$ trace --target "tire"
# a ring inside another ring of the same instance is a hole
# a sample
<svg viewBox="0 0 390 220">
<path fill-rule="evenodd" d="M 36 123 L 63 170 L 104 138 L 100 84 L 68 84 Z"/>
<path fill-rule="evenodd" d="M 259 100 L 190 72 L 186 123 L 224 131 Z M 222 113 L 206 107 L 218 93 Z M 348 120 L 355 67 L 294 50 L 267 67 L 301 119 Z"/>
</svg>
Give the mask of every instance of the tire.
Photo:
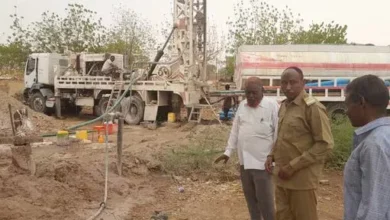
<svg viewBox="0 0 390 220">
<path fill-rule="evenodd" d="M 346 114 L 347 108 L 345 104 L 343 103 L 329 103 L 327 106 L 327 111 L 330 119 L 335 122 L 342 121 L 346 120 L 347 115 Z"/>
<path fill-rule="evenodd" d="M 128 97 L 123 100 L 122 103 L 122 112 L 125 116 L 124 119 L 127 124 L 132 125 L 138 125 L 143 120 L 144 112 L 144 106 L 143 102 L 141 98 L 137 96 L 131 96 L 133 97 Z M 127 108 L 126 107 L 126 106 L 131 106 Z M 128 112 L 123 112 L 126 111 Z"/>
<path fill-rule="evenodd" d="M 95 111 L 97 116 L 100 116 L 105 113 L 107 106 L 109 98 L 107 97 L 102 97 L 99 101 L 98 105 L 96 106 Z"/>
<path fill-rule="evenodd" d="M 23 103 L 29 105 L 29 89 L 24 89 L 23 94 Z"/>
<path fill-rule="evenodd" d="M 102 115 L 106 112 L 107 108 L 108 100 L 109 102 L 109 97 L 102 97 L 99 101 L 98 105 L 93 108 L 95 108 L 95 112 L 97 116 L 101 116 Z M 118 110 L 119 110 L 120 106 L 115 109 Z"/>
<path fill-rule="evenodd" d="M 49 110 L 46 106 L 46 97 L 45 97 L 39 92 L 35 92 L 30 98 L 29 102 L 30 106 L 34 111 L 47 114 L 48 112 L 49 114 Z"/>
</svg>

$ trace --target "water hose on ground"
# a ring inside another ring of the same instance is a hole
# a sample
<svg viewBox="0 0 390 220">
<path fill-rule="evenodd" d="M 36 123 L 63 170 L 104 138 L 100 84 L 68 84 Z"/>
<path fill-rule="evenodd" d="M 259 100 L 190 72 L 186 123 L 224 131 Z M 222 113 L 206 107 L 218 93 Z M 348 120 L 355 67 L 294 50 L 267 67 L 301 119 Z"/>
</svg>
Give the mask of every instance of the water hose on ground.
<svg viewBox="0 0 390 220">
<path fill-rule="evenodd" d="M 103 201 L 100 205 L 100 207 L 96 213 L 87 220 L 93 220 L 97 218 L 99 216 L 106 206 L 108 194 L 108 129 L 105 129 L 105 180 L 104 197 Z"/>
<path fill-rule="evenodd" d="M 93 220 L 97 218 L 102 212 L 105 209 L 107 201 L 108 193 L 108 169 L 109 165 L 108 158 L 108 129 L 105 129 L 105 179 L 104 198 L 102 203 L 101 203 L 99 208 L 95 214 L 89 218 L 87 219 L 89 220 Z M 128 91 L 129 91 L 131 98 L 132 93 L 132 89 L 131 91 L 132 86 L 136 81 L 142 77 L 142 75 L 138 76 L 140 77 L 136 77 L 132 76 L 129 86 L 113 106 L 113 107 L 104 113 L 104 114 L 97 118 L 84 123 L 81 123 L 75 126 L 70 127 L 69 130 L 81 127 L 99 120 L 103 118 L 104 119 L 102 120 L 107 119 L 103 117 L 108 114 L 116 108 L 125 96 Z M 109 121 L 105 121 L 106 123 Z"/>
<path fill-rule="evenodd" d="M 96 213 L 87 220 L 93 220 L 97 218 L 102 212 L 105 208 L 106 206 L 108 194 L 108 169 L 109 165 L 108 158 L 108 129 L 105 129 L 105 180 L 104 197 L 103 201 L 100 205 L 100 207 Z M 125 96 L 128 91 L 130 92 L 130 98 L 132 94 L 132 89 L 131 91 L 132 86 L 136 81 L 142 77 L 142 73 L 140 76 L 134 78 L 134 74 L 130 80 L 130 83 L 128 87 L 112 107 L 102 115 L 101 116 L 97 118 L 68 128 L 70 130 L 78 128 L 95 122 L 101 119 L 106 120 L 105 116 L 115 109 L 121 102 L 122 100 Z M 104 122 L 108 123 L 108 120 Z"/>
</svg>

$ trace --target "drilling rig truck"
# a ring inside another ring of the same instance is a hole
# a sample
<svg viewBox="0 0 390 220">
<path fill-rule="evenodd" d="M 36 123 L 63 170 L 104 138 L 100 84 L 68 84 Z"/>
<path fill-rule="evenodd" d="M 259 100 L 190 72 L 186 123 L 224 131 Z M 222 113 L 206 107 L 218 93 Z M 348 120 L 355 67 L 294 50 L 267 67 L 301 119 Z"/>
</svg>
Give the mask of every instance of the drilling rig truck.
<svg viewBox="0 0 390 220">
<path fill-rule="evenodd" d="M 65 109 L 74 109 L 78 111 L 84 106 L 92 107 L 95 114 L 99 116 L 107 110 L 107 106 L 114 89 L 120 85 L 122 92 L 124 87 L 129 86 L 130 82 L 125 76 L 141 73 L 145 76 L 133 84 L 127 98 L 123 99 L 121 104 L 129 106 L 124 113 L 126 123 L 131 124 L 138 124 L 142 121 L 156 121 L 160 114 L 163 118 L 166 112 L 172 112 L 179 116 L 186 114 L 190 121 L 192 117 L 198 118 L 201 108 L 205 107 L 205 103 L 209 103 L 206 96 L 208 89 L 206 70 L 207 64 L 206 57 L 206 0 L 174 0 L 174 24 L 171 32 L 163 47 L 158 52 L 153 62 L 149 62 L 145 65 L 135 65 L 119 78 L 100 74 L 100 69 L 107 58 L 107 54 L 76 53 L 69 55 L 64 55 L 52 53 L 39 53 L 30 55 L 26 64 L 24 97 L 26 101 L 34 110 L 47 113 L 56 111 L 57 116 L 61 116 L 61 111 Z M 121 54 L 109 54 L 115 56 L 115 63 L 120 69 L 124 69 L 125 60 Z M 170 61 L 160 62 L 161 58 L 168 43 L 170 43 L 169 52 Z"/>
</svg>

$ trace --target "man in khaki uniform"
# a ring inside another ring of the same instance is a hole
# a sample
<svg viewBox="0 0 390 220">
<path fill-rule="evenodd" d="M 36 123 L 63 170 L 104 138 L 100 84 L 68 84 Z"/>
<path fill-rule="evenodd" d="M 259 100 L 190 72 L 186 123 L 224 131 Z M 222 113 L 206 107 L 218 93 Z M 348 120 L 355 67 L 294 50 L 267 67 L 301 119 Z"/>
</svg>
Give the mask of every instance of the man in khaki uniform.
<svg viewBox="0 0 390 220">
<path fill-rule="evenodd" d="M 276 220 L 318 220 L 316 190 L 324 163 L 325 157 L 332 148 L 334 144 L 329 121 L 325 107 L 314 98 L 309 96 L 304 89 L 304 79 L 302 70 L 296 67 L 289 67 L 283 73 L 281 79 L 281 88 L 287 99 L 282 102 L 279 113 L 278 132 L 277 140 L 273 149 L 267 158 L 265 165 L 267 171 L 273 173 L 275 182 L 276 216 Z M 275 167 L 272 166 L 273 162 L 275 162 Z"/>
</svg>

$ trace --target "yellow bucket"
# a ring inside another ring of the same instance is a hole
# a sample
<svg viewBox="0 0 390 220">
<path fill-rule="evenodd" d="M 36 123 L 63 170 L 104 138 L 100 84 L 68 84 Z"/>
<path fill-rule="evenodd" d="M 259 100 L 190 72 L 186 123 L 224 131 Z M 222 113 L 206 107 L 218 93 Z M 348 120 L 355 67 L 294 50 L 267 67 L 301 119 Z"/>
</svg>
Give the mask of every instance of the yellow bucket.
<svg viewBox="0 0 390 220">
<path fill-rule="evenodd" d="M 57 136 L 63 137 L 64 136 L 68 136 L 69 134 L 69 132 L 64 130 L 61 130 L 57 132 Z"/>
<path fill-rule="evenodd" d="M 168 112 L 168 122 L 172 123 L 176 121 L 175 113 L 170 112 L 169 114 Z"/>
<path fill-rule="evenodd" d="M 60 146 L 65 146 L 69 145 L 69 132 L 67 131 L 61 130 L 57 132 L 57 145 Z"/>
<path fill-rule="evenodd" d="M 86 130 L 79 130 L 81 131 L 76 131 L 76 138 L 82 140 L 87 140 L 88 138 L 88 131 Z"/>
</svg>

